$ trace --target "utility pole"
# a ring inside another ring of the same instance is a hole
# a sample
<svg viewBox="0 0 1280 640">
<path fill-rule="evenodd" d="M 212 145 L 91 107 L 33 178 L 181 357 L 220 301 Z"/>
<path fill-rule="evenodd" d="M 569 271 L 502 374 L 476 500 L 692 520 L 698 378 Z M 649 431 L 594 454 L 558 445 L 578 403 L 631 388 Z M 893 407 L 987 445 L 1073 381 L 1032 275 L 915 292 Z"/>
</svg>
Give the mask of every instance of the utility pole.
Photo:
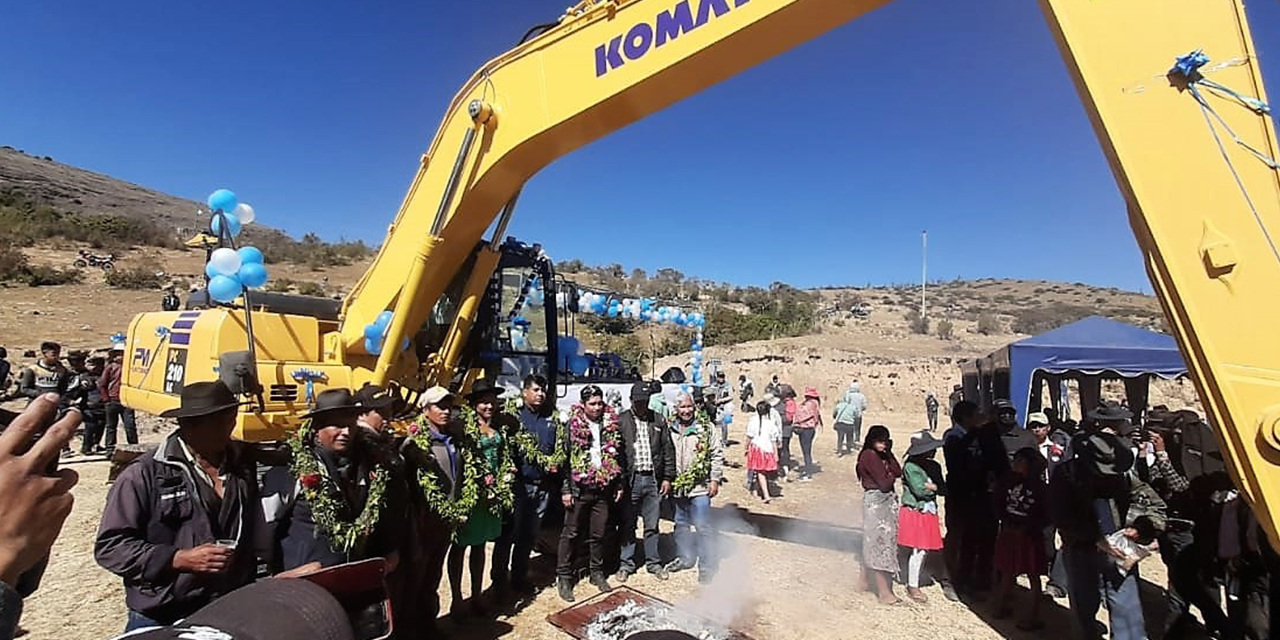
<svg viewBox="0 0 1280 640">
<path fill-rule="evenodd" d="M 927 264 L 927 230 L 922 232 L 922 281 L 921 292 L 920 315 L 922 322 L 925 317 L 926 309 Z"/>
</svg>

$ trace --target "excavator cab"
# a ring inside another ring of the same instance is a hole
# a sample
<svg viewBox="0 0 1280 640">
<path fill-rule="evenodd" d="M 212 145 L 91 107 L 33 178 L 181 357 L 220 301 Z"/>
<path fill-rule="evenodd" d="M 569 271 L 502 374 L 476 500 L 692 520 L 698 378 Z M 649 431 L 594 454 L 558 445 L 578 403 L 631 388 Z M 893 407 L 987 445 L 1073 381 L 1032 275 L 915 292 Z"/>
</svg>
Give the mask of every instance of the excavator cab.
<svg viewBox="0 0 1280 640">
<path fill-rule="evenodd" d="M 552 261 L 544 254 L 540 245 L 530 245 L 508 238 L 500 247 L 501 257 L 490 279 L 476 317 L 476 329 L 471 332 L 463 360 L 471 364 L 464 369 L 478 369 L 508 391 L 518 393 L 526 375 L 537 374 L 546 377 L 553 389 L 557 378 L 557 285 Z"/>
</svg>

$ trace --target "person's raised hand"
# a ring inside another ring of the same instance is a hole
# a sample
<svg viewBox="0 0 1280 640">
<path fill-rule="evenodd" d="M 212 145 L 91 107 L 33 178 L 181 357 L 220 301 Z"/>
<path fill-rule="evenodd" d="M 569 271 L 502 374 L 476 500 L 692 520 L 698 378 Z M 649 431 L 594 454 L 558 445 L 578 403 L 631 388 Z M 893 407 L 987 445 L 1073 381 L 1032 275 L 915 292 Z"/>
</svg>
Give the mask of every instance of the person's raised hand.
<svg viewBox="0 0 1280 640">
<path fill-rule="evenodd" d="M 15 585 L 20 575 L 35 565 L 48 554 L 72 508 L 73 498 L 69 492 L 79 479 L 73 470 L 63 469 L 50 476 L 45 473 L 59 458 L 61 452 L 74 435 L 82 419 L 80 410 L 70 409 L 61 420 L 53 422 L 58 409 L 59 395 L 50 393 L 38 397 L 0 433 L 0 580 L 11 586 Z"/>
<path fill-rule="evenodd" d="M 1150 435 L 1150 441 L 1153 446 L 1155 452 L 1166 452 L 1166 445 L 1163 437 L 1159 432 L 1152 431 Z"/>
</svg>

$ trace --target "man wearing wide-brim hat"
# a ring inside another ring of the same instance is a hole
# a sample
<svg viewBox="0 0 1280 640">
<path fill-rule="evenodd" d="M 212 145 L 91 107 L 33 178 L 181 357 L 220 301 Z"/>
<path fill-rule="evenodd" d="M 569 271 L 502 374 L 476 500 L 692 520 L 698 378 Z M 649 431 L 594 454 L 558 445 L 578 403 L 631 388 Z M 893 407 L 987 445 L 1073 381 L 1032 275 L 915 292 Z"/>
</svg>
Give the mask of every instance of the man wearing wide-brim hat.
<svg viewBox="0 0 1280 640">
<path fill-rule="evenodd" d="M 268 517 L 274 522 L 280 561 L 276 569 L 290 572 L 302 567 L 317 569 L 377 557 L 388 558 L 394 571 L 397 547 L 401 538 L 396 515 L 403 507 L 398 474 L 376 460 L 365 440 L 364 429 L 356 424 L 361 409 L 354 394 L 346 388 L 323 390 L 317 397 L 314 408 L 302 416 L 305 421 L 295 438 L 291 468 L 277 467 L 266 474 L 263 485 L 269 504 L 278 506 Z M 354 534 L 347 531 L 351 524 L 362 519 L 372 527 Z"/>
<path fill-rule="evenodd" d="M 242 444 L 231 441 L 239 400 L 221 381 L 189 383 L 181 391 L 180 406 L 160 415 L 177 421 L 179 427 L 153 451 L 141 457 L 123 471 L 110 491 L 95 546 L 96 562 L 124 579 L 129 629 L 175 622 L 228 592 L 253 581 L 259 557 L 268 557 L 269 550 L 253 460 Z"/>
<path fill-rule="evenodd" d="M 1110 619 L 1110 638 L 1117 640 L 1137 640 L 1146 638 L 1142 606 L 1138 596 L 1137 565 L 1125 572 L 1112 561 L 1106 536 L 1119 531 L 1139 544 L 1147 544 L 1166 528 L 1166 506 L 1156 492 L 1132 473 L 1134 456 L 1126 439 L 1105 429 L 1078 434 L 1071 442 L 1071 457 L 1056 470 L 1050 482 L 1050 514 L 1063 539 L 1063 551 L 1067 574 L 1067 586 L 1080 638 L 1100 638 L 1094 621 L 1102 599 L 1105 595 Z M 1099 413 L 1093 418 L 1102 422 L 1127 420 L 1117 412 Z"/>
</svg>

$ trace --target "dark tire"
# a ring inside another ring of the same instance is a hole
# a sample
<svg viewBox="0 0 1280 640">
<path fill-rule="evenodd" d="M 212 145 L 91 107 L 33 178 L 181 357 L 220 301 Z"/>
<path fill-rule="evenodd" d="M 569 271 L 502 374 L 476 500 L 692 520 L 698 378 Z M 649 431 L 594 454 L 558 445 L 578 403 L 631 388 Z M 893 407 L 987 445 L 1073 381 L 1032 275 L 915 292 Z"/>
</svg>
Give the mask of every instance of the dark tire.
<svg viewBox="0 0 1280 640">
<path fill-rule="evenodd" d="M 83 259 L 76 259 L 73 263 L 74 267 L 79 268 L 85 268 L 88 266 L 87 262 Z"/>
<path fill-rule="evenodd" d="M 99 266 L 105 271 L 114 270 L 114 263 L 110 261 L 106 261 L 108 262 L 104 262 Z"/>
</svg>

